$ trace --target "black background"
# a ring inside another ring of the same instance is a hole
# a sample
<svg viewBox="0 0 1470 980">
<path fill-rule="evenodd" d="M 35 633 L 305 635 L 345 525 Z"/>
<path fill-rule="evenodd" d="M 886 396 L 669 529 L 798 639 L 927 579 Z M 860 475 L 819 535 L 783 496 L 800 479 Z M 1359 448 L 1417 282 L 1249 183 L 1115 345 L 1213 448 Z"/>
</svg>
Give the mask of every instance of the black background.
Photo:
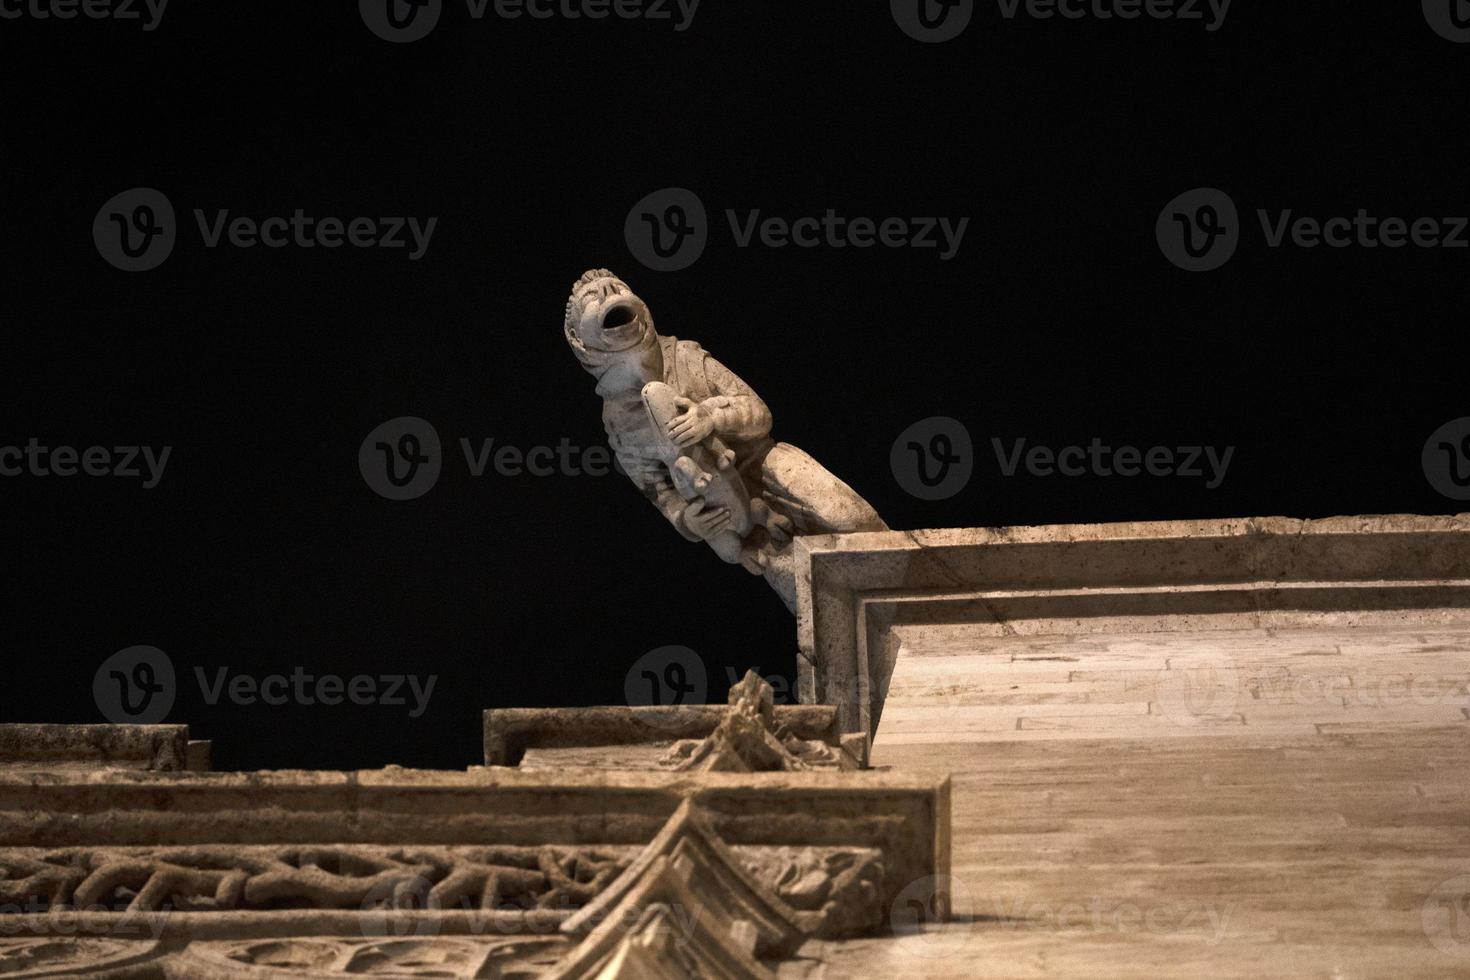
<svg viewBox="0 0 1470 980">
<path fill-rule="evenodd" d="M 1437 217 L 1470 212 L 1466 167 L 1469 49 L 1433 34 L 1416 5 L 1236 1 L 1218 32 L 1197 21 L 1005 20 L 985 1 L 961 38 L 921 45 L 896 28 L 886 2 L 706 0 L 686 33 L 665 22 L 474 20 L 453 0 L 430 37 L 398 46 L 371 35 L 353 2 L 173 2 L 156 31 L 117 21 L 0 20 L 5 376 L 0 444 L 173 446 L 161 485 L 106 478 L 5 478 L 2 721 L 99 721 L 91 675 L 109 653 L 137 643 L 161 647 L 186 679 L 169 720 L 188 722 L 224 768 L 462 766 L 478 762 L 480 708 L 620 702 L 628 665 L 651 647 L 684 643 L 704 656 L 719 700 L 732 670 L 794 675 L 794 623 L 763 583 L 676 536 L 620 477 L 470 477 L 457 439 L 520 445 L 602 444 L 598 401 L 559 333 L 566 288 L 585 267 L 610 265 L 649 301 L 661 331 L 695 339 L 749 381 L 774 409 L 777 436 L 805 448 L 862 492 L 895 528 L 1460 510 L 1425 481 L 1419 451 L 1431 430 L 1466 412 L 1464 333 L 1470 251 L 1266 248 L 1254 210 Z M 402 250 L 205 249 L 193 224 L 193 208 L 264 218 L 300 207 L 315 216 L 438 216 L 428 255 L 411 263 Z M 1227 480 L 1211 491 L 1198 479 L 1000 477 L 988 448 L 992 436 L 1060 447 L 1097 437 L 1112 444 L 1236 446 Z M 723 224 L 725 208 L 775 215 L 970 217 L 960 255 L 943 263 L 933 250 L 736 248 Z M 249 672 L 438 674 L 429 712 L 412 720 L 398 707 L 205 705 L 191 673 L 222 665 Z M 1201 184 L 1228 190 L 1249 227 L 1234 260 L 1216 272 L 1189 275 L 1163 260 L 1153 222 L 1167 200 Z M 637 199 L 667 185 L 695 189 L 717 225 L 704 258 L 677 274 L 641 269 L 623 240 L 623 220 Z M 91 242 L 92 217 L 110 196 L 137 185 L 162 189 L 180 214 L 180 243 L 160 269 L 130 275 L 105 264 Z M 975 480 L 953 499 L 926 503 L 904 493 L 889 470 L 889 448 L 904 426 L 936 414 L 965 421 L 980 453 Z M 357 470 L 358 444 L 380 422 L 406 414 L 431 420 L 446 445 L 445 473 L 425 497 L 395 504 L 371 493 Z"/>
</svg>

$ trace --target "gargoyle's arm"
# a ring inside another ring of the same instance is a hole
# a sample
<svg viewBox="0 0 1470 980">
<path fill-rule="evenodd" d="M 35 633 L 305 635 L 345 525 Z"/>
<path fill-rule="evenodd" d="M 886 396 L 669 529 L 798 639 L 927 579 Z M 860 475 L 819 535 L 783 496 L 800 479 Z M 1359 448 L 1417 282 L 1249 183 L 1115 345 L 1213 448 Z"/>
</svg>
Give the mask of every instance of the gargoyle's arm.
<svg viewBox="0 0 1470 980">
<path fill-rule="evenodd" d="M 704 368 L 707 379 L 717 394 L 701 403 L 702 407 L 710 412 L 717 434 L 741 441 L 749 441 L 768 435 L 772 427 L 771 413 L 763 401 L 747 383 L 713 357 L 706 357 Z"/>
</svg>

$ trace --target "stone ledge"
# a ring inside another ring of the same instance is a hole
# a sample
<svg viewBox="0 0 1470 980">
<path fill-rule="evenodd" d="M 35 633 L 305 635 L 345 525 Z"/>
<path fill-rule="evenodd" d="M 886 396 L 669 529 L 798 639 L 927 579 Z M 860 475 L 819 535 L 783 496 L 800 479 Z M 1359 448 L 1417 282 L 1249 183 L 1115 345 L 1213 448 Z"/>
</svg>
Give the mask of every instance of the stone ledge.
<svg viewBox="0 0 1470 980">
<path fill-rule="evenodd" d="M 898 646 L 891 634 L 893 626 L 968 621 L 1004 632 L 1061 633 L 1161 629 L 1292 625 L 1296 623 L 1400 621 L 1409 610 L 1416 621 L 1442 622 L 1470 620 L 1470 515 L 1434 517 L 1387 515 L 1306 520 L 1278 517 L 1223 520 L 928 530 L 806 537 L 796 539 L 800 691 L 802 702 L 836 705 L 842 730 L 875 734 Z"/>
<path fill-rule="evenodd" d="M 484 749 L 486 766 L 517 766 L 528 749 L 540 749 L 641 746 L 709 737 L 729 710 L 724 705 L 691 705 L 687 706 L 603 706 L 579 708 L 515 708 L 486 710 L 483 715 Z M 776 719 L 799 738 L 840 744 L 835 707 L 823 705 L 784 705 L 775 707 Z"/>
<path fill-rule="evenodd" d="M 177 725 L 54 724 L 0 724 L 0 769 L 64 768 L 95 769 L 114 768 L 159 771 L 178 771 L 208 767 L 208 742 L 190 742 L 188 726 Z"/>
</svg>

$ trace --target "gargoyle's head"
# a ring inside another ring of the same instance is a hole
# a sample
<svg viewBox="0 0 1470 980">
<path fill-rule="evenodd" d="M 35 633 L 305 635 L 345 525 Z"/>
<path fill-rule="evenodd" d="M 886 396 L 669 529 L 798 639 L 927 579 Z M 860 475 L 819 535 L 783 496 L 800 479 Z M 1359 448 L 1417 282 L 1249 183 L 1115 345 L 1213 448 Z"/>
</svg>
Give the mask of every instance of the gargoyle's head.
<svg viewBox="0 0 1470 980">
<path fill-rule="evenodd" d="M 662 380 L 662 361 L 658 338 L 651 314 L 646 305 L 623 281 L 604 268 L 585 272 L 573 286 L 565 311 L 564 332 L 567 341 L 584 367 L 599 379 L 599 390 L 606 392 L 628 388 L 636 389 L 649 380 Z"/>
<path fill-rule="evenodd" d="M 574 285 L 566 307 L 564 329 L 568 342 L 578 353 L 587 352 L 617 353 L 646 345 L 654 333 L 652 317 L 646 305 L 623 281 L 606 269 L 597 269 L 585 272 Z"/>
</svg>

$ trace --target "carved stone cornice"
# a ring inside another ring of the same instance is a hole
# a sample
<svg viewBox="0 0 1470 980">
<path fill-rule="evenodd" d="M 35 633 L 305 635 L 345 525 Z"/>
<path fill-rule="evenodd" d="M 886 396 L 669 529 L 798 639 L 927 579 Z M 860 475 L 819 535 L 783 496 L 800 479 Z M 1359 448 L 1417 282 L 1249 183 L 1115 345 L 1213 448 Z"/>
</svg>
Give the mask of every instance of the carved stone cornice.
<svg viewBox="0 0 1470 980">
<path fill-rule="evenodd" d="M 1353 623 L 1466 620 L 1470 593 L 1470 516 L 1389 515 L 1308 520 L 1274 517 L 1244 519 L 899 531 L 799 537 L 795 541 L 800 700 L 837 706 L 840 729 L 875 736 L 899 647 L 898 628 L 960 623 L 997 633 L 1082 633 L 1111 630 L 1151 631 L 1185 623 L 1232 628 L 1287 626 L 1331 614 Z"/>
<path fill-rule="evenodd" d="M 225 977 L 328 977 L 365 972 L 386 976 L 483 976 L 514 968 L 529 976 L 557 968 L 567 977 L 679 976 L 763 977 L 807 938 L 862 934 L 882 925 L 899 890 L 916 878 L 948 871 L 948 784 L 884 773 L 823 771 L 759 773 L 531 773 L 500 769 L 457 773 L 392 770 L 357 773 L 169 773 L 128 771 L 0 772 L 0 972 L 23 978 L 84 975 L 209 980 Z"/>
</svg>

